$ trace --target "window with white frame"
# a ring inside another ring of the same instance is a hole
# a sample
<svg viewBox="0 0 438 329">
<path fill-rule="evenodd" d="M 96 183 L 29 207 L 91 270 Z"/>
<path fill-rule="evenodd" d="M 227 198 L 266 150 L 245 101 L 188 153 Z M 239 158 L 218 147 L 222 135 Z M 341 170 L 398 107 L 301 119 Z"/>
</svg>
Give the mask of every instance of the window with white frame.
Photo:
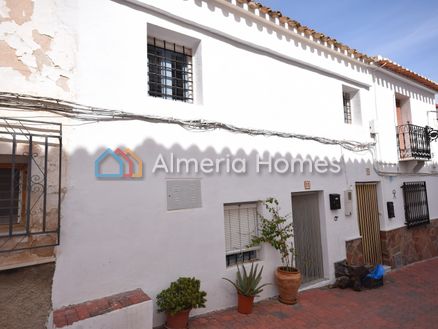
<svg viewBox="0 0 438 329">
<path fill-rule="evenodd" d="M 360 100 L 360 90 L 344 85 L 342 88 L 343 111 L 344 119 L 344 123 L 346 124 L 361 125 L 362 123 L 361 107 Z"/>
<path fill-rule="evenodd" d="M 344 119 L 344 123 L 348 124 L 352 124 L 351 104 L 351 98 L 349 93 L 345 92 L 343 92 L 343 101 Z"/>
<path fill-rule="evenodd" d="M 257 203 L 243 203 L 239 204 L 228 204 L 224 205 L 224 220 L 226 252 L 226 265 L 229 266 L 248 261 L 259 259 L 259 252 L 260 246 L 252 247 L 247 247 L 251 242 L 252 236 L 258 235 L 258 222 Z"/>
<path fill-rule="evenodd" d="M 192 62 L 192 50 L 184 46 L 158 39 L 154 37 L 148 37 L 148 61 L 149 95 L 162 98 L 182 101 L 192 103 L 193 101 L 193 85 Z"/>
</svg>

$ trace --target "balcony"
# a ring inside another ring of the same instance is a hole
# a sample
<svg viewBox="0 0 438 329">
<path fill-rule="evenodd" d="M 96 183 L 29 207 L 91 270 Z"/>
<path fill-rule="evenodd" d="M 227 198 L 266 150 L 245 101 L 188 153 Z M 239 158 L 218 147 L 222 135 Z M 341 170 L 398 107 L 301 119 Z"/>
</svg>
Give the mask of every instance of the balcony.
<svg viewBox="0 0 438 329">
<path fill-rule="evenodd" d="M 399 157 L 400 161 L 417 160 L 421 160 L 425 161 L 431 159 L 430 137 L 429 132 L 429 128 L 415 125 L 411 124 L 405 124 L 396 127 L 397 131 L 397 141 L 399 153 Z"/>
</svg>

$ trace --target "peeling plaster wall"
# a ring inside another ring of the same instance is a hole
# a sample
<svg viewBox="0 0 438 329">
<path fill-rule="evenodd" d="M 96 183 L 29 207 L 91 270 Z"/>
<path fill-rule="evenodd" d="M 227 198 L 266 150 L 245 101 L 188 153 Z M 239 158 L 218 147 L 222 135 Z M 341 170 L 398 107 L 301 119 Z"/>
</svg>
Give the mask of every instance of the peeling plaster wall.
<svg viewBox="0 0 438 329">
<path fill-rule="evenodd" d="M 44 179 L 45 153 L 44 140 L 34 135 L 32 145 L 32 156 L 31 167 L 27 166 L 27 174 L 31 173 L 30 178 L 30 188 L 27 188 L 27 176 L 18 186 L 20 194 L 25 193 L 20 202 L 25 211 L 20 220 L 21 226 L 17 224 L 13 229 L 16 233 L 24 229 L 24 224 L 27 220 L 27 210 L 29 210 L 29 231 L 34 232 L 43 232 L 44 196 L 44 184 L 46 188 L 46 212 L 45 221 L 46 233 L 27 236 L 16 236 L 8 238 L 4 234 L 8 228 L 0 226 L 0 270 L 55 261 L 56 249 L 52 245 L 56 243 L 57 239 L 56 231 L 58 227 L 58 220 L 59 170 L 60 166 L 59 153 L 59 144 L 54 143 L 54 138 L 49 139 L 47 153 L 47 170 L 46 183 Z M 8 156 L 12 153 L 12 144 L 10 135 L 2 133 L 0 137 L 0 157 Z M 63 151 L 61 173 L 61 206 L 66 192 L 63 186 L 68 183 L 66 173 L 68 166 L 67 154 Z M 46 129 L 54 129 L 53 125 L 38 125 L 38 131 L 33 130 L 34 126 L 23 121 L 21 131 L 30 131 L 34 133 L 41 133 Z M 16 146 L 16 155 L 28 157 L 29 143 L 20 141 Z M 47 115 L 42 113 L 37 116 L 41 121 L 66 122 L 61 118 Z M 12 118 L 17 117 L 17 111 L 4 109 L 0 111 L 1 117 Z M 20 111 L 18 116 L 31 118 L 36 114 L 28 111 Z M 14 127 L 14 122 L 7 120 L 11 127 Z M 0 126 L 0 131 L 4 132 L 4 128 Z M 9 161 L 2 158 L 0 162 Z M 66 133 L 71 136 L 71 131 Z M 1 124 L 5 122 L 0 119 Z M 29 201 L 26 199 L 30 195 Z M 22 191 L 24 187 L 26 192 Z"/>
<path fill-rule="evenodd" d="M 76 1 L 50 0 L 46 1 L 24 0 L 0 0 L 0 76 L 0 91 L 6 91 L 27 93 L 44 96 L 72 99 L 74 95 L 74 75 L 76 47 L 75 27 L 76 15 Z"/>
<path fill-rule="evenodd" d="M 77 12 L 76 1 L 52 0 L 39 1 L 33 0 L 0 0 L 0 91 L 5 92 L 23 93 L 58 98 L 74 100 L 75 95 L 74 80 L 77 48 L 76 29 Z M 0 254 L 0 268 L 5 268 L 39 263 L 52 260 L 54 255 L 54 248 L 50 247 Z M 65 123 L 65 118 L 55 118 L 51 115 L 46 113 L 39 113 L 37 118 L 34 113 L 23 111 L 18 112 L 2 109 L 0 113 L 1 117 L 13 117 L 30 118 Z M 38 236 L 39 242 L 32 238 L 18 239 L 9 239 L 7 243 L 12 249 L 15 243 L 17 248 L 33 244 L 40 243 L 49 244 L 54 236 Z M 55 219 L 56 209 L 51 206 L 48 210 L 48 216 L 49 226 Z M 66 162 L 64 158 L 64 163 L 62 183 L 66 185 Z M 31 219 L 32 227 L 38 223 L 38 211 Z M 1 150 L 9 143 L 1 143 L 0 153 L 9 153 Z M 69 136 L 68 128 L 63 131 Z M 64 142 L 69 142 L 67 137 Z M 4 249 L 8 246 L 3 245 Z"/>
</svg>

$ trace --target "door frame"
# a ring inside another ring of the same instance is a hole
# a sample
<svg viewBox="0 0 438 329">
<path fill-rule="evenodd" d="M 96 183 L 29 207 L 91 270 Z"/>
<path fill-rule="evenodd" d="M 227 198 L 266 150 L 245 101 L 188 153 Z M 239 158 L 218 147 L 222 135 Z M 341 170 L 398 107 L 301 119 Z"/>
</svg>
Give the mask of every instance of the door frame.
<svg viewBox="0 0 438 329">
<path fill-rule="evenodd" d="M 324 200 L 324 190 L 310 190 L 308 191 L 303 191 L 291 192 L 290 198 L 291 202 L 292 210 L 293 208 L 293 202 L 292 200 L 293 196 L 296 196 L 312 194 L 316 194 L 318 203 L 318 207 L 320 227 L 321 250 L 322 260 L 322 264 L 323 276 L 320 280 L 328 280 L 330 271 L 328 247 L 328 243 L 327 228 L 325 207 Z M 315 282 L 310 282 L 306 283 L 311 285 Z M 293 216 L 291 212 L 292 222 L 293 220 Z"/>
<path fill-rule="evenodd" d="M 361 239 L 363 238 L 360 233 L 359 214 L 357 194 L 357 190 L 356 188 L 357 184 L 376 184 L 376 193 L 378 212 L 379 234 L 379 239 L 381 244 L 380 233 L 384 227 L 385 218 L 383 217 L 385 216 L 383 211 L 384 207 L 383 196 L 383 190 L 382 181 L 371 180 L 369 181 L 355 181 L 353 187 L 354 185 L 353 192 L 354 190 L 353 197 L 353 202 L 355 210 L 356 221 L 358 233 Z M 383 262 L 383 247 L 381 243 L 382 260 Z"/>
</svg>

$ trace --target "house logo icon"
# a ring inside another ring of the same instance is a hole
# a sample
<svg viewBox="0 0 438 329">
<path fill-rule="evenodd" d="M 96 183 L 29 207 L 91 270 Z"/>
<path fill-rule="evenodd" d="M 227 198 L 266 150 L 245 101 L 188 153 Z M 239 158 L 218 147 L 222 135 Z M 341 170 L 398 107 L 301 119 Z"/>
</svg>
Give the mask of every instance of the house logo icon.
<svg viewBox="0 0 438 329">
<path fill-rule="evenodd" d="M 114 151 L 108 147 L 95 161 L 95 178 L 112 179 L 124 179 L 139 178 L 143 177 L 143 162 L 138 155 L 128 148 L 118 148 Z M 110 162 L 115 162 L 115 169 L 105 171 L 103 167 L 103 163 Z"/>
</svg>

